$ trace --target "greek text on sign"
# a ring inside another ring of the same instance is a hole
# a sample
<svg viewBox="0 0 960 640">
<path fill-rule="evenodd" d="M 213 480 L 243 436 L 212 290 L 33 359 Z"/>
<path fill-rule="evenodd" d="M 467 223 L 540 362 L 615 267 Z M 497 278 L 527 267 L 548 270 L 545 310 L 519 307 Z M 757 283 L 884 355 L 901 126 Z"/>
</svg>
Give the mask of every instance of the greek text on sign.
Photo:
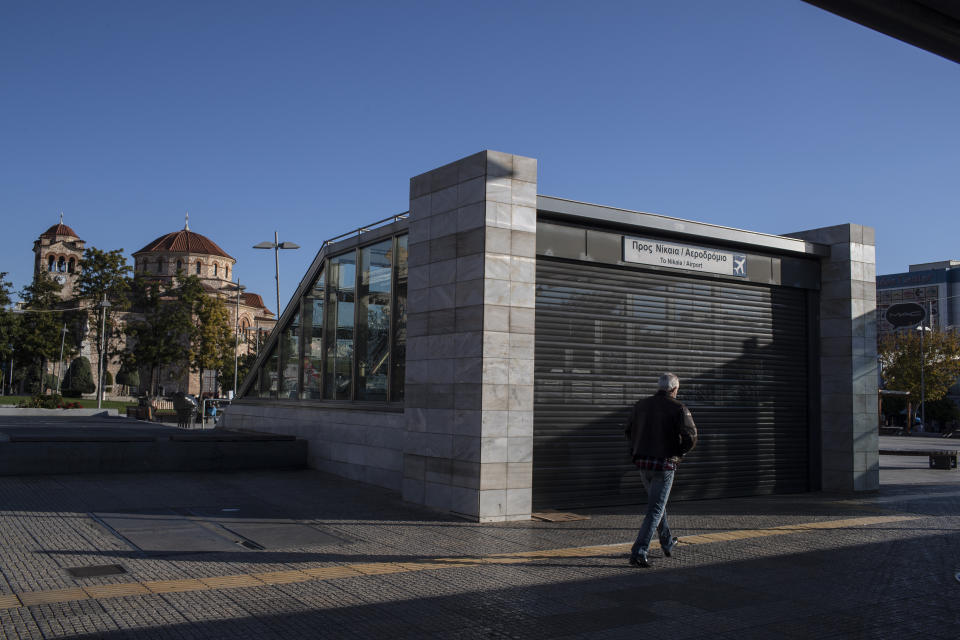
<svg viewBox="0 0 960 640">
<path fill-rule="evenodd" d="M 709 248 L 624 236 L 623 241 L 623 260 L 627 262 L 710 273 L 736 277 L 746 277 L 746 258 L 744 254 L 730 252 Z"/>
</svg>

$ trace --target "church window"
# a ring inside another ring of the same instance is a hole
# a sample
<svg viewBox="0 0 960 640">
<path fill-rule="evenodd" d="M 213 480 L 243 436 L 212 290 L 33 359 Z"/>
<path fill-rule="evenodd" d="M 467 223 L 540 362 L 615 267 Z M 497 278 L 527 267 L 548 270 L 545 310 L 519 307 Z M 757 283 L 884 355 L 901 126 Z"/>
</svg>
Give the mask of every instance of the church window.
<svg viewBox="0 0 960 640">
<path fill-rule="evenodd" d="M 57 271 L 60 272 L 64 272 L 65 270 L 65 260 L 62 256 L 58 259 L 57 264 Z"/>
<path fill-rule="evenodd" d="M 68 273 L 74 273 L 76 269 L 76 261 L 73 257 L 69 260 L 68 267 Z"/>
<path fill-rule="evenodd" d="M 218 274 L 218 264 L 215 263 L 214 266 L 214 276 L 216 277 Z"/>
<path fill-rule="evenodd" d="M 195 267 L 196 274 L 199 275 L 201 274 L 201 262 L 199 261 L 197 261 Z"/>
<path fill-rule="evenodd" d="M 182 271 L 182 269 L 183 265 L 181 260 L 177 260 L 176 267 L 178 272 Z"/>
<path fill-rule="evenodd" d="M 55 257 L 51 255 L 49 256 L 48 257 L 48 271 L 53 272 L 55 268 Z"/>
<path fill-rule="evenodd" d="M 162 273 L 163 271 L 163 262 L 162 258 L 158 258 L 157 263 L 157 273 Z"/>
<path fill-rule="evenodd" d="M 225 279 L 229 279 L 230 277 L 230 269 L 229 265 L 226 265 L 225 268 Z"/>
</svg>

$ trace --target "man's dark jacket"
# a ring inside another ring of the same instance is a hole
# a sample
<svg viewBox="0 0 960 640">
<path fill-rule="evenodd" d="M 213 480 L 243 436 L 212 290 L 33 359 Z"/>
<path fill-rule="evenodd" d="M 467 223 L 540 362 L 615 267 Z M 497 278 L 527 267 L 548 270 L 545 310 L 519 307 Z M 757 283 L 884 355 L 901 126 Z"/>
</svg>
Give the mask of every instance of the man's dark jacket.
<svg viewBox="0 0 960 640">
<path fill-rule="evenodd" d="M 630 443 L 631 458 L 644 457 L 661 458 L 676 462 L 696 445 L 697 437 L 697 430 L 690 411 L 680 402 L 669 395 L 666 391 L 660 390 L 654 395 L 637 401 L 632 409 L 625 431 L 626 436 Z"/>
</svg>

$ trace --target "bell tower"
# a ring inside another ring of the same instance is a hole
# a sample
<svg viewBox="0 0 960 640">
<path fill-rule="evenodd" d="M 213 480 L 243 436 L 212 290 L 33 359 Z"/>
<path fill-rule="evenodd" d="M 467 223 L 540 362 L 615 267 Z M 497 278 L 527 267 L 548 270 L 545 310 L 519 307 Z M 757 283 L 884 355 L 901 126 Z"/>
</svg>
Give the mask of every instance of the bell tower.
<svg viewBox="0 0 960 640">
<path fill-rule="evenodd" d="M 61 211 L 59 223 L 52 226 L 43 233 L 34 242 L 33 250 L 35 255 L 34 278 L 38 277 L 41 272 L 45 272 L 61 285 L 60 297 L 65 300 L 72 297 L 74 287 L 79 271 L 79 263 L 83 255 L 85 247 L 85 242 L 79 238 L 73 229 L 63 223 L 63 214 Z"/>
</svg>

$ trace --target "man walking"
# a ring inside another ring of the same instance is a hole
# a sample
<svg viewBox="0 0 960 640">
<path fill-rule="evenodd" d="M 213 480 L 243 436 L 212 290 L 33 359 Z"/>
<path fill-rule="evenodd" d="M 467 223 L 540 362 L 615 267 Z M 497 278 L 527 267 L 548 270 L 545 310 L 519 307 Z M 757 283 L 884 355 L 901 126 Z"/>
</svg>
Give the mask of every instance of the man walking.
<svg viewBox="0 0 960 640">
<path fill-rule="evenodd" d="M 677 376 L 671 373 L 663 373 L 659 379 L 659 391 L 652 396 L 638 400 L 633 407 L 625 431 L 626 436 L 630 444 L 630 453 L 634 463 L 640 470 L 643 484 L 648 493 L 647 511 L 630 555 L 630 566 L 649 567 L 648 550 L 655 529 L 664 555 L 670 557 L 678 539 L 671 534 L 666 517 L 666 506 L 672 486 L 675 472 L 681 458 L 695 446 L 697 439 L 697 430 L 690 411 L 676 399 L 679 383 Z"/>
</svg>

